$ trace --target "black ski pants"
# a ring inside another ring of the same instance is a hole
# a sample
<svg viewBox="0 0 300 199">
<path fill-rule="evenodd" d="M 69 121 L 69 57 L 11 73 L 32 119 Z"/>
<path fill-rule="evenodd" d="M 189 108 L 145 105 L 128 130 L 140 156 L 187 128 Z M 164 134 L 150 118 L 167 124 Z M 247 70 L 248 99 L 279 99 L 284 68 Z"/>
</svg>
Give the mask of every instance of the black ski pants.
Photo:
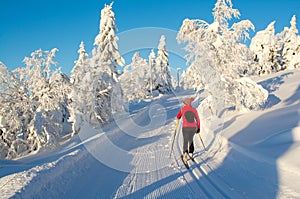
<svg viewBox="0 0 300 199">
<path fill-rule="evenodd" d="M 196 133 L 197 129 L 196 127 L 184 127 L 186 128 L 182 128 L 183 140 L 183 153 L 193 153 L 194 151 L 194 149 L 193 138 Z"/>
</svg>

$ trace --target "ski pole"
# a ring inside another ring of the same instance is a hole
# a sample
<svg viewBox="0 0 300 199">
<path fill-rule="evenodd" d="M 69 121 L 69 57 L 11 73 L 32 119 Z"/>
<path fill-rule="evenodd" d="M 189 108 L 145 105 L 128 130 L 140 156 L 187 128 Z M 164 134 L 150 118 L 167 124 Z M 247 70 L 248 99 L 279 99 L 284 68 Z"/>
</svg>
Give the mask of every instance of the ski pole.
<svg viewBox="0 0 300 199">
<path fill-rule="evenodd" d="M 173 148 L 174 144 L 177 131 L 179 123 L 179 121 L 177 118 L 175 130 L 172 141 L 171 149 L 169 157 L 171 157 L 172 151 L 173 153 Z"/>
<path fill-rule="evenodd" d="M 207 150 L 201 137 L 200 133 L 198 133 L 199 137 L 205 151 L 207 151 Z"/>
</svg>

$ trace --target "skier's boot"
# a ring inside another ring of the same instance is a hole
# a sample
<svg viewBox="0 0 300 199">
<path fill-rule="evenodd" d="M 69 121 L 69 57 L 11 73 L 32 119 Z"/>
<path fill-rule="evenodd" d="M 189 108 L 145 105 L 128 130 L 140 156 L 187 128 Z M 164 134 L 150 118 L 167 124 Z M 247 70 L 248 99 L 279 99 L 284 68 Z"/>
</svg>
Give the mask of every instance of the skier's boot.
<svg viewBox="0 0 300 199">
<path fill-rule="evenodd" d="M 183 155 L 183 162 L 186 163 L 187 163 L 188 159 L 187 155 L 188 156 L 189 155 L 185 152 Z"/>
<path fill-rule="evenodd" d="M 187 161 L 188 161 L 187 158 L 188 154 L 186 153 L 185 153 L 181 155 L 181 159 L 186 168 L 189 169 L 189 165 Z"/>
</svg>

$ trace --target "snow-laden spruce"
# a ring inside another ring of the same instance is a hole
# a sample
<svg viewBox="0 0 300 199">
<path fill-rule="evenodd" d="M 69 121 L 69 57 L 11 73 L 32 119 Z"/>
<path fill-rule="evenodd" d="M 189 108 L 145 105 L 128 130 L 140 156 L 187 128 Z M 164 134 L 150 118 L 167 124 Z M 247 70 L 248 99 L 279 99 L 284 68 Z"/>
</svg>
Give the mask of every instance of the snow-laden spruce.
<svg viewBox="0 0 300 199">
<path fill-rule="evenodd" d="M 298 34 L 298 30 L 296 24 L 296 16 L 294 15 L 291 20 L 290 23 L 290 28 L 285 27 L 284 31 L 283 32 L 283 40 L 284 46 L 282 50 L 282 53 L 283 61 L 285 64 L 285 68 L 290 69 L 300 68 L 300 37 Z"/>
<path fill-rule="evenodd" d="M 157 78 L 155 82 L 155 85 L 160 93 L 166 93 L 171 91 L 172 90 L 173 90 L 172 86 L 172 82 L 170 73 L 168 57 L 168 53 L 166 47 L 166 37 L 163 35 L 162 35 L 159 42 L 158 48 L 157 57 L 155 61 L 155 65 L 157 76 L 156 75 Z"/>
<path fill-rule="evenodd" d="M 275 27 L 274 29 L 275 20 L 268 25 L 266 29 L 258 32 L 256 34 L 251 40 L 250 49 L 254 54 L 254 59 L 258 64 L 258 68 L 256 69 L 256 73 L 259 74 L 268 74 L 274 72 L 276 72 L 282 69 L 282 57 L 280 52 L 282 51 L 282 44 L 279 39 L 278 34 L 276 37 L 275 32 Z"/>
<path fill-rule="evenodd" d="M 122 111 L 123 107 L 123 101 L 122 92 L 117 83 L 118 81 L 118 74 L 116 69 L 117 65 L 124 66 L 125 62 L 121 56 L 119 52 L 117 43 L 118 39 L 115 33 L 117 29 L 116 27 L 114 13 L 112 9 L 113 2 L 109 5 L 105 5 L 101 12 L 100 27 L 99 33 L 96 37 L 94 43 L 95 47 L 91 59 L 91 70 L 92 74 L 94 99 L 92 111 L 94 111 L 96 116 L 97 120 L 101 122 L 102 124 L 107 122 L 111 117 L 114 112 Z"/>
<path fill-rule="evenodd" d="M 250 46 L 250 50 L 254 53 L 254 61 L 258 63 L 258 67 L 255 72 L 258 74 L 266 74 L 286 69 L 294 69 L 300 67 L 300 36 L 298 36 L 298 30 L 296 26 L 296 16 L 293 16 L 290 22 L 290 28 L 286 27 L 284 29 L 281 33 L 275 34 L 274 21 L 269 24 L 266 29 L 258 32 L 256 34 L 252 39 Z"/>
<path fill-rule="evenodd" d="M 152 49 L 148 57 L 150 75 L 149 84 L 150 95 L 153 96 L 153 90 L 156 90 L 153 88 L 157 88 L 159 87 L 158 81 L 159 83 L 158 79 L 160 78 L 158 73 L 157 73 L 159 69 L 157 68 L 156 67 L 156 56 L 154 50 L 155 49 Z"/>
<path fill-rule="evenodd" d="M 99 67 L 101 66 L 103 71 L 114 74 L 116 73 L 116 67 L 118 63 L 122 67 L 125 63 L 124 59 L 121 56 L 119 52 L 117 43 L 118 39 L 118 38 L 114 32 L 118 29 L 116 28 L 114 12 L 112 11 L 112 7 L 113 3 L 109 4 L 111 5 L 105 5 L 103 9 L 101 11 L 101 16 L 99 28 L 99 33 L 96 37 L 94 43 L 96 47 L 94 50 L 93 59 L 95 60 L 95 64 Z"/>
<path fill-rule="evenodd" d="M 149 66 L 146 59 L 144 59 L 140 56 L 139 52 L 137 52 L 133 55 L 131 64 L 128 65 L 124 67 L 124 72 L 119 78 L 120 83 L 122 87 L 123 93 L 127 101 L 130 101 L 136 99 L 145 99 L 151 96 L 151 85 L 152 85 L 150 81 L 152 72 L 151 74 L 149 71 L 150 67 Z"/>
<path fill-rule="evenodd" d="M 105 5 L 101 11 L 101 15 L 99 29 L 99 33 L 95 38 L 94 44 L 95 46 L 92 53 L 92 57 L 90 59 L 84 48 L 84 44 L 82 42 L 78 51 L 79 56 L 72 71 L 71 81 L 72 83 L 72 91 L 69 97 L 71 101 L 70 105 L 71 113 L 70 121 L 73 123 L 73 133 L 78 133 L 81 127 L 85 122 L 95 127 L 99 127 L 108 121 L 111 117 L 114 110 L 120 110 L 123 103 L 115 100 L 122 99 L 122 97 L 117 97 L 112 100 L 112 95 L 123 95 L 117 85 L 117 72 L 116 70 L 117 64 L 124 65 L 124 60 L 119 53 L 117 44 L 118 38 L 115 33 L 116 27 L 114 13 L 112 10 L 112 4 L 108 5 Z"/>
<path fill-rule="evenodd" d="M 178 41 L 187 43 L 185 50 L 189 53 L 187 56 L 187 61 L 190 65 L 182 78 L 185 86 L 194 88 L 198 90 L 205 89 L 208 95 L 209 106 L 213 114 L 219 115 L 222 109 L 228 106 L 233 106 L 238 109 L 247 109 L 256 108 L 263 104 L 267 99 L 268 93 L 254 82 L 250 80 L 244 81 L 238 80 L 246 74 L 253 74 L 255 66 L 252 60 L 253 55 L 247 46 L 240 42 L 249 38 L 249 30 L 254 28 L 253 24 L 248 20 L 244 20 L 234 23 L 230 28 L 229 21 L 233 17 L 237 18 L 240 14 L 238 10 L 232 8 L 232 4 L 230 0 L 225 1 L 218 0 L 213 10 L 214 22 L 210 24 L 202 20 L 194 20 L 186 19 L 184 20 L 177 37 Z M 254 96 L 260 97 L 244 99 L 250 95 Z"/>
<path fill-rule="evenodd" d="M 88 58 L 88 55 L 85 50 L 84 43 L 85 42 L 81 42 L 80 47 L 78 51 L 79 56 L 77 61 L 75 61 L 75 65 L 71 72 L 71 79 L 72 89 L 69 96 L 70 100 L 69 106 L 70 112 L 70 116 L 69 120 L 72 124 L 72 133 L 78 133 L 81 127 L 85 122 L 89 121 L 89 118 L 92 118 L 92 112 L 87 110 L 92 110 L 92 105 L 93 93 L 91 87 L 92 83 L 90 62 Z"/>
<path fill-rule="evenodd" d="M 164 35 L 162 35 L 158 46 L 158 54 L 156 58 L 154 49 L 152 49 L 148 57 L 148 60 L 141 57 L 139 52 L 134 53 L 131 64 L 124 67 L 124 72 L 119 78 L 124 94 L 125 98 L 129 101 L 135 99 L 144 99 L 155 96 L 159 94 L 164 94 L 169 92 L 173 90 L 172 82 L 172 78 L 170 72 L 168 57 L 168 53 L 166 47 L 166 39 Z"/>
</svg>

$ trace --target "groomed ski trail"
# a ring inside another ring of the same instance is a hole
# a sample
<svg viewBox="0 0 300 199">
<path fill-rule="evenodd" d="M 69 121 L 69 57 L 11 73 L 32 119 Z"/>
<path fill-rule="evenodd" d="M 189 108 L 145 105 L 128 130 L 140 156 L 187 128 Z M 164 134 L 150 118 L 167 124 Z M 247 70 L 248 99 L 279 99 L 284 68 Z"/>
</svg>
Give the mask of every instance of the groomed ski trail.
<svg viewBox="0 0 300 199">
<path fill-rule="evenodd" d="M 172 111 L 173 116 L 172 121 L 165 125 L 162 131 L 160 132 L 162 137 L 156 142 L 148 146 L 141 146 L 132 153 L 139 154 L 134 156 L 135 168 L 127 177 L 116 193 L 115 198 L 200 198 L 214 199 L 231 198 L 243 198 L 238 194 L 229 185 L 225 183 L 218 177 L 206 162 L 205 159 L 208 152 L 204 151 L 198 137 L 195 136 L 196 151 L 195 162 L 189 161 L 190 169 L 186 169 L 180 158 L 182 142 L 181 125 L 179 125 L 177 135 L 176 133 L 174 148 L 171 158 L 169 156 L 171 148 L 171 144 L 175 127 L 175 121 L 174 121 L 176 114 L 179 109 L 180 104 L 173 108 L 177 111 L 175 111 L 165 106 L 166 109 Z M 141 154 L 153 154 L 149 155 L 139 155 Z M 160 104 L 166 104 L 168 103 L 162 102 Z M 172 100 L 172 97 L 166 100 Z M 148 168 L 149 172 L 148 173 L 146 168 Z M 157 134 L 152 132 L 151 134 Z"/>
<path fill-rule="evenodd" d="M 173 153 L 170 159 L 171 142 L 175 127 L 175 117 L 180 107 L 182 100 L 188 94 L 183 94 L 179 96 L 165 96 L 147 103 L 131 111 L 129 117 L 123 118 L 119 121 L 115 121 L 98 131 L 82 126 L 82 134 L 70 142 L 47 154 L 40 154 L 14 163 L 14 165 L 1 168 L 1 177 L 0 182 L 2 194 L 1 198 L 88 198 L 168 198 L 237 198 L 233 190 L 215 175 L 214 172 L 206 162 L 207 152 L 202 151 L 201 145 L 195 136 L 196 152 L 195 163 L 190 161 L 191 168 L 187 170 L 180 160 L 182 138 L 181 131 L 177 132 Z M 163 120 L 161 124 L 159 120 Z"/>
<path fill-rule="evenodd" d="M 151 135 L 155 135 L 160 137 L 157 141 L 150 144 L 141 146 L 129 152 L 135 154 L 133 158 L 132 164 L 134 164 L 134 168 L 126 178 L 118 190 L 114 198 L 201 198 L 201 195 L 196 194 L 191 187 L 191 183 L 187 182 L 183 175 L 186 171 L 180 171 L 184 166 L 177 163 L 174 158 L 174 153 L 170 158 L 171 144 L 175 127 L 175 123 L 174 121 L 176 113 L 179 109 L 180 104 L 176 96 L 160 99 L 158 103 L 162 105 L 167 112 L 168 117 L 165 126 L 153 129 L 148 133 Z M 156 117 L 155 114 L 151 116 Z M 140 117 L 146 117 L 140 115 Z"/>
<path fill-rule="evenodd" d="M 218 151 L 205 151 L 200 140 L 196 134 L 194 138 L 195 149 L 194 158 L 194 162 L 189 159 L 189 163 L 190 169 L 185 172 L 186 168 L 180 166 L 180 171 L 183 177 L 188 184 L 188 185 L 192 190 L 195 194 L 195 198 L 220 199 L 228 199 L 243 198 L 239 194 L 235 192 L 233 188 L 220 179 L 210 166 L 206 160 L 211 154 L 212 156 Z M 174 157 L 178 166 L 183 163 L 177 158 L 180 154 L 182 150 L 182 146 L 183 138 L 180 130 L 176 138 L 176 150 L 174 150 Z M 219 147 L 212 147 L 212 150 L 223 150 Z M 182 127 L 180 125 L 179 129 Z"/>
</svg>

